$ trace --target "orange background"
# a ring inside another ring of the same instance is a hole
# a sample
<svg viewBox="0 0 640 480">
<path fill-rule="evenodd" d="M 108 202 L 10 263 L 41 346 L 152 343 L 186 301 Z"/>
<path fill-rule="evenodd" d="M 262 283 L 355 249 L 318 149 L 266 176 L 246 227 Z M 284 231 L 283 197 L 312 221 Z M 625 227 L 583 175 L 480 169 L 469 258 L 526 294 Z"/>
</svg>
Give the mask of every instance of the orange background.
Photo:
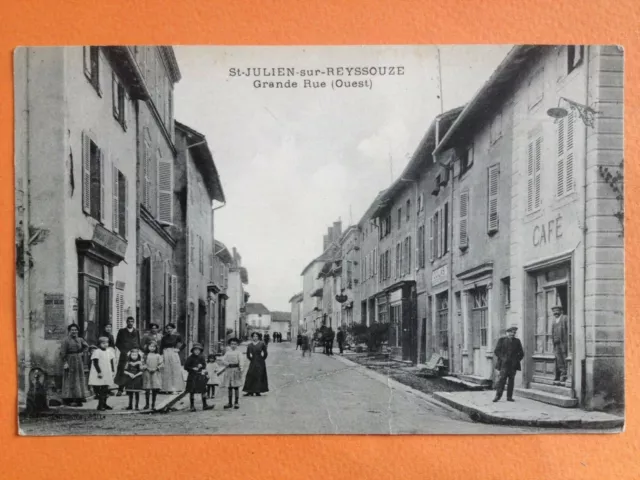
<svg viewBox="0 0 640 480">
<path fill-rule="evenodd" d="M 13 0 L 5 3 L 0 20 L 0 199 L 1 317 L 4 326 L 0 340 L 0 465 L 2 478 L 119 478 L 221 477 L 275 479 L 343 478 L 466 479 L 640 479 L 639 416 L 633 406 L 638 404 L 638 356 L 630 354 L 640 348 L 640 334 L 633 306 L 640 300 L 635 263 L 640 252 L 633 247 L 638 222 L 629 215 L 625 231 L 627 244 L 627 414 L 626 433 L 618 435 L 452 436 L 417 436 L 143 437 L 77 437 L 23 438 L 17 437 L 15 318 L 13 132 L 12 50 L 18 45 L 118 44 L 381 44 L 456 43 L 607 43 L 624 45 L 626 54 L 625 105 L 627 213 L 637 202 L 634 179 L 640 171 L 637 165 L 640 98 L 638 91 L 639 2 L 595 0 L 564 2 L 556 0 L 427 1 L 297 0 L 226 1 L 214 0 L 111 0 L 95 1 Z"/>
</svg>

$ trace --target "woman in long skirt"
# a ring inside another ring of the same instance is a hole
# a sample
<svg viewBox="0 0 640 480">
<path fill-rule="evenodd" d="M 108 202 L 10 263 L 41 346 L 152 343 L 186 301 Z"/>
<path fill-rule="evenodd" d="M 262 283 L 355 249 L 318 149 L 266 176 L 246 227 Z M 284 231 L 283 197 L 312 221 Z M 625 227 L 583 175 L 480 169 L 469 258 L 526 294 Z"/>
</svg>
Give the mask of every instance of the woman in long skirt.
<svg viewBox="0 0 640 480">
<path fill-rule="evenodd" d="M 68 336 L 63 340 L 60 353 L 63 364 L 62 393 L 62 398 L 65 403 L 74 406 L 81 406 L 87 395 L 87 388 L 85 380 L 84 367 L 84 354 L 89 347 L 85 340 L 79 336 L 79 327 L 75 323 L 68 326 Z"/>
<path fill-rule="evenodd" d="M 266 365 L 265 361 L 268 355 L 267 348 L 265 344 L 259 341 L 257 333 L 253 333 L 252 338 L 252 343 L 248 345 L 246 355 L 250 363 L 247 372 L 243 390 L 246 396 L 250 396 L 254 395 L 259 396 L 263 393 L 268 392 L 268 381 Z"/>
<path fill-rule="evenodd" d="M 166 333 L 162 338 L 160 348 L 163 359 L 164 368 L 162 372 L 162 391 L 170 393 L 176 393 L 185 390 L 185 384 L 182 373 L 183 369 L 179 357 L 179 353 L 185 346 L 182 338 L 179 334 L 175 333 L 175 324 L 168 324 L 166 328 Z"/>
</svg>

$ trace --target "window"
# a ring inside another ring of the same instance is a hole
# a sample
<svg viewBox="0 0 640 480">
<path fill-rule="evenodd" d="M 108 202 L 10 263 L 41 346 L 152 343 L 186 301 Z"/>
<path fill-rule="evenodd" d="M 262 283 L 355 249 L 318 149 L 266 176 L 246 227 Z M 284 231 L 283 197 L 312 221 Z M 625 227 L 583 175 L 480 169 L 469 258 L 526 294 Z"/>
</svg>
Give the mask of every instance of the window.
<svg viewBox="0 0 640 480">
<path fill-rule="evenodd" d="M 584 53 L 584 46 L 580 45 L 569 45 L 567 48 L 567 74 L 570 73 L 581 64 L 583 59 Z"/>
<path fill-rule="evenodd" d="M 199 272 L 204 275 L 204 245 L 203 238 L 199 236 L 198 238 L 199 240 Z"/>
<path fill-rule="evenodd" d="M 474 161 L 474 149 L 472 144 L 470 146 L 463 148 L 458 151 L 458 155 L 460 162 L 460 176 L 464 175 L 472 166 Z"/>
<path fill-rule="evenodd" d="M 411 255 L 412 243 L 410 235 L 405 241 L 406 241 L 406 272 L 407 274 L 411 274 L 412 266 L 412 253 Z"/>
<path fill-rule="evenodd" d="M 425 226 L 421 225 L 418 229 L 418 239 L 417 237 L 418 245 L 418 268 L 425 268 Z"/>
<path fill-rule="evenodd" d="M 212 283 L 214 279 L 213 267 L 214 263 L 213 257 L 214 259 L 213 254 L 209 254 L 208 256 L 209 260 L 209 279 Z"/>
<path fill-rule="evenodd" d="M 465 250 L 469 247 L 468 227 L 469 191 L 468 188 L 462 191 L 460 195 L 460 204 L 459 227 L 459 246 L 460 250 Z"/>
<path fill-rule="evenodd" d="M 386 235 L 389 235 L 391 232 L 391 223 L 392 223 L 391 219 L 391 215 L 390 213 L 387 217 L 386 222 Z"/>
<path fill-rule="evenodd" d="M 528 147 L 527 168 L 527 202 L 526 209 L 527 213 L 531 213 L 540 209 L 541 203 L 540 191 L 541 171 L 541 162 L 542 140 L 541 132 L 535 135 L 530 135 Z"/>
<path fill-rule="evenodd" d="M 93 46 L 83 46 L 83 57 L 84 73 L 87 78 L 99 95 L 102 96 L 102 93 L 100 85 L 100 54 L 99 47 Z"/>
<path fill-rule="evenodd" d="M 171 300 L 171 309 L 169 318 L 170 318 L 172 323 L 176 323 L 177 319 L 177 275 L 171 275 L 170 292 L 169 296 Z"/>
<path fill-rule="evenodd" d="M 486 347 L 488 344 L 488 332 L 487 315 L 488 311 L 487 302 L 487 289 L 485 285 L 474 289 L 472 292 L 472 321 L 473 343 L 474 347 Z"/>
<path fill-rule="evenodd" d="M 542 101 L 544 92 L 544 71 L 545 70 L 541 69 L 533 74 L 529 82 L 528 97 L 528 106 L 530 110 L 537 105 Z"/>
<path fill-rule="evenodd" d="M 416 211 L 418 215 L 423 209 L 423 194 L 421 194 L 418 196 L 417 203 L 417 209 Z"/>
<path fill-rule="evenodd" d="M 401 208 L 398 208 L 397 213 L 397 228 L 399 229 L 401 228 L 402 216 L 402 212 Z"/>
<path fill-rule="evenodd" d="M 351 261 L 347 261 L 347 267 L 346 271 L 347 275 L 347 287 L 348 289 L 352 288 L 352 263 Z"/>
<path fill-rule="evenodd" d="M 493 119 L 490 128 L 490 143 L 494 143 L 502 137 L 502 114 L 500 111 Z"/>
<path fill-rule="evenodd" d="M 431 262 L 433 261 L 435 256 L 434 245 L 434 217 L 430 217 L 429 220 L 429 258 Z"/>
<path fill-rule="evenodd" d="M 448 235 L 449 231 L 449 203 L 445 202 L 443 209 L 442 224 L 442 234 L 443 242 L 442 255 L 448 253 L 449 249 Z"/>
<path fill-rule="evenodd" d="M 575 191 L 574 178 L 574 134 L 575 114 L 572 110 L 567 117 L 557 120 L 557 143 L 556 188 L 556 196 L 560 198 Z"/>
<path fill-rule="evenodd" d="M 498 205 L 499 183 L 500 164 L 494 164 L 488 168 L 488 185 L 487 183 L 488 192 L 487 229 L 489 235 L 497 232 L 499 226 Z"/>
<path fill-rule="evenodd" d="M 511 301 L 511 300 L 510 277 L 506 277 L 501 280 L 503 292 L 503 296 L 504 302 L 505 307 L 509 308 Z"/>
<path fill-rule="evenodd" d="M 433 236 L 434 258 L 440 258 L 440 227 L 441 224 L 440 219 L 440 213 L 438 210 L 433 217 L 433 225 L 434 231 Z"/>
<path fill-rule="evenodd" d="M 189 251 L 190 263 L 194 263 L 195 259 L 195 240 L 193 232 L 194 231 L 190 229 L 189 240 Z"/>
<path fill-rule="evenodd" d="M 406 221 L 409 222 L 410 220 L 411 202 L 409 198 L 406 202 Z"/>
<path fill-rule="evenodd" d="M 127 238 L 128 218 L 128 185 L 126 177 L 114 166 L 112 172 L 113 183 L 112 190 L 112 221 L 113 231 L 125 239 Z"/>
<path fill-rule="evenodd" d="M 103 151 L 99 149 L 95 141 L 88 132 L 83 132 L 82 141 L 83 150 L 82 155 L 82 172 L 83 186 L 82 199 L 83 211 L 100 222 L 104 222 L 104 190 L 105 168 L 105 161 Z"/>
<path fill-rule="evenodd" d="M 395 278 L 396 278 L 400 277 L 401 273 L 401 243 L 397 243 L 396 246 L 395 268 Z"/>
<path fill-rule="evenodd" d="M 448 292 L 444 292 L 436 296 L 436 315 L 437 345 L 438 349 L 441 353 L 441 355 L 446 356 L 445 354 L 448 353 Z"/>
<path fill-rule="evenodd" d="M 125 88 L 113 71 L 112 76 L 112 95 L 113 113 L 114 117 L 126 132 L 127 127 L 126 116 L 126 95 Z"/>
</svg>

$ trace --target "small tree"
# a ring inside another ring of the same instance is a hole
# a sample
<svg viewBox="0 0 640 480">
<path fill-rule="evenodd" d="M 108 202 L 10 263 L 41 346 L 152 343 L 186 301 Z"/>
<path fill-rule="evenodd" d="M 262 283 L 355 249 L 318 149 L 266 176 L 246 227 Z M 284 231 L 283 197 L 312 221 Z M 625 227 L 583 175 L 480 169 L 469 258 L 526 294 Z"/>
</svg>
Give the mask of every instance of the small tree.
<svg viewBox="0 0 640 480">
<path fill-rule="evenodd" d="M 601 176 L 604 180 L 612 189 L 615 194 L 616 192 L 616 199 L 618 202 L 618 210 L 613 215 L 619 220 L 622 230 L 621 235 L 624 235 L 624 160 L 622 159 L 619 165 L 618 169 L 613 169 L 611 170 L 607 167 L 599 166 L 598 169 Z"/>
</svg>

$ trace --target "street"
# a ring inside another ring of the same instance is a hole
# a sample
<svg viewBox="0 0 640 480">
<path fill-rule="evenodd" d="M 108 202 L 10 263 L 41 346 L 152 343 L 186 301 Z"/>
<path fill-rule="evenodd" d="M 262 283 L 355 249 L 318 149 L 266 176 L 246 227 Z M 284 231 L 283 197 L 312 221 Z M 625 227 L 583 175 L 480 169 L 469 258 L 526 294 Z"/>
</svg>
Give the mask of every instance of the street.
<svg viewBox="0 0 640 480">
<path fill-rule="evenodd" d="M 354 367 L 319 353 L 303 358 L 292 343 L 269 344 L 268 368 L 270 392 L 262 397 L 240 397 L 240 410 L 222 410 L 227 398 L 225 389 L 216 393 L 215 410 L 203 412 L 199 401 L 195 402 L 198 412 L 192 413 L 185 410 L 164 414 L 89 415 L 66 417 L 27 419 L 21 421 L 22 432 L 29 435 L 77 435 L 98 434 L 103 435 L 212 434 L 471 434 L 552 432 L 548 429 L 520 428 L 473 423 L 467 416 L 421 399 L 406 390 L 393 389 L 364 373 L 365 367 Z"/>
</svg>

